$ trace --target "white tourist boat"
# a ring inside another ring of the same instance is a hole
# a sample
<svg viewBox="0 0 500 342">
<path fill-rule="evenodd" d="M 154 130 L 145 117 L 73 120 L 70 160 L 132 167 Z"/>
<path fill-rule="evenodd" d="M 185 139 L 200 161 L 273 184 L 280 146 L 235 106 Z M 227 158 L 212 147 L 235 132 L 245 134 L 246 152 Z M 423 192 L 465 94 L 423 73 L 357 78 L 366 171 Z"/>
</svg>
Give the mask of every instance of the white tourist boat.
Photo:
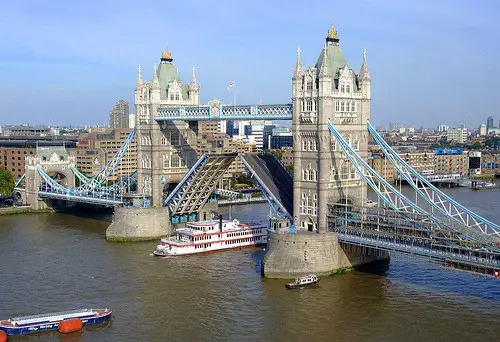
<svg viewBox="0 0 500 342">
<path fill-rule="evenodd" d="M 171 237 L 162 238 L 160 243 L 152 253 L 156 256 L 167 256 L 192 254 L 215 251 L 233 248 L 259 245 L 267 243 L 267 226 L 256 224 L 243 224 L 235 219 L 231 221 L 225 220 L 213 220 L 187 223 L 185 228 L 177 229 L 175 235 Z"/>
</svg>

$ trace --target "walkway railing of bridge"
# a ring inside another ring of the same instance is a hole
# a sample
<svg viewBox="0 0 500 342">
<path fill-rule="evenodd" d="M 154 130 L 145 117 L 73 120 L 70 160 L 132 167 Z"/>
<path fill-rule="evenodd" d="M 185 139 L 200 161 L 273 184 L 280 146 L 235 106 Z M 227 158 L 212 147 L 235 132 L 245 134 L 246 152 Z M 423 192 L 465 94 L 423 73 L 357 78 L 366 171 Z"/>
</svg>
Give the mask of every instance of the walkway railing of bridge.
<svg viewBox="0 0 500 342">
<path fill-rule="evenodd" d="M 215 100 L 209 103 L 209 105 L 192 107 L 158 107 L 155 119 L 157 121 L 164 121 L 181 120 L 188 121 L 211 120 L 291 120 L 293 111 L 292 104 L 247 105 L 224 105 Z"/>
</svg>

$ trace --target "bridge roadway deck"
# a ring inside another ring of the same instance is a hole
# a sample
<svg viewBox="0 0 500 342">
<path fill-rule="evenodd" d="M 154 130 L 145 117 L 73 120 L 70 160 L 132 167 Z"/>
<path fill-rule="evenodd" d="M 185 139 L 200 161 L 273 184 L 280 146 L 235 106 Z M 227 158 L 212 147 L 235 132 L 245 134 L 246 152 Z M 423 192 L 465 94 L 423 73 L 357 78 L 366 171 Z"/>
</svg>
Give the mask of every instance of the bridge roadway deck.
<svg viewBox="0 0 500 342">
<path fill-rule="evenodd" d="M 93 194 L 89 195 L 80 194 L 74 195 L 64 193 L 49 192 L 43 191 L 39 191 L 38 194 L 41 198 L 46 198 L 64 200 L 68 201 L 108 206 L 115 206 L 123 204 L 123 199 L 119 197 L 108 196 L 104 195 L 102 196 Z"/>
<path fill-rule="evenodd" d="M 276 198 L 291 215 L 293 212 L 293 178 L 278 160 L 273 155 L 265 154 L 261 155 L 253 154 L 245 154 L 243 157 Z"/>
</svg>

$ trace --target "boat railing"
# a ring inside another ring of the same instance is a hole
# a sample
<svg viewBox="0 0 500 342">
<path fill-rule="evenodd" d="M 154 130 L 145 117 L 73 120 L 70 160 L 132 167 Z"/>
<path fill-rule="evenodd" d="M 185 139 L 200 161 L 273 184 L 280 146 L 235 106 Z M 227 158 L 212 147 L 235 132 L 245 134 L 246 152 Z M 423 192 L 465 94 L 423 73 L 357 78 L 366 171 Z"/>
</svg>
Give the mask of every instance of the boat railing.
<svg viewBox="0 0 500 342">
<path fill-rule="evenodd" d="M 69 318 L 76 317 L 82 317 L 94 315 L 94 312 L 91 310 L 85 309 L 83 310 L 78 310 L 62 312 L 46 314 L 42 314 L 30 316 L 19 317 L 11 319 L 11 322 L 15 323 L 18 325 L 24 325 L 42 322 L 48 322 L 57 321 Z"/>
</svg>

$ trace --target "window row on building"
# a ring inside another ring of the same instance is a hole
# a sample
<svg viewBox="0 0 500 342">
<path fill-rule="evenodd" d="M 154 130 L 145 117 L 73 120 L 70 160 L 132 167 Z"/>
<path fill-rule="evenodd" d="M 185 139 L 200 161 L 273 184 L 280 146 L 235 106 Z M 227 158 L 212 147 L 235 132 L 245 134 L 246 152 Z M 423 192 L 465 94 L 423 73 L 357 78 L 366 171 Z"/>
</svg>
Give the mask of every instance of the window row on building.
<svg viewBox="0 0 500 342">
<path fill-rule="evenodd" d="M 350 100 L 342 100 L 340 101 L 335 101 L 335 108 L 336 112 L 356 112 L 356 101 Z"/>
</svg>

